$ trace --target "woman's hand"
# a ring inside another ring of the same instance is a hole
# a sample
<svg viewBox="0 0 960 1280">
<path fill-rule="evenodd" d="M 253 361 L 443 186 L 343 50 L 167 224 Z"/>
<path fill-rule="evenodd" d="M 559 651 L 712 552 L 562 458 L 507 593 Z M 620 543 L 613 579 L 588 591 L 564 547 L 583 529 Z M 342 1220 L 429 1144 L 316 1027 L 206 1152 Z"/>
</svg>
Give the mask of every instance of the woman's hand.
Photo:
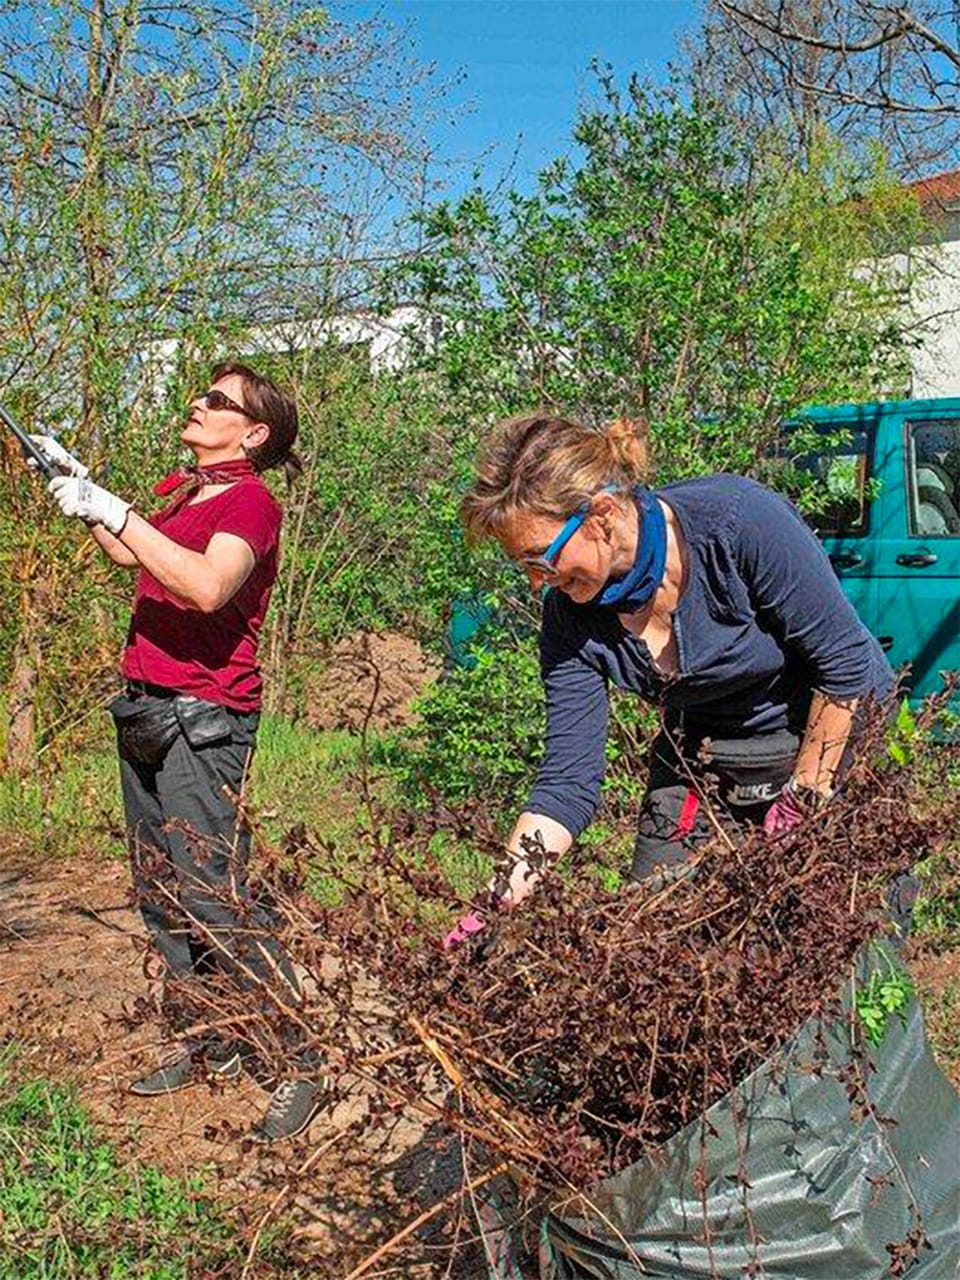
<svg viewBox="0 0 960 1280">
<path fill-rule="evenodd" d="M 763 828 L 766 834 L 772 836 L 784 834 L 794 829 L 805 820 L 807 813 L 795 790 L 785 787 L 771 805 L 763 818 Z"/>
<path fill-rule="evenodd" d="M 122 532 L 126 524 L 131 504 L 90 481 L 84 468 L 84 474 L 55 476 L 49 483 L 48 490 L 64 514 L 69 517 L 78 517 L 89 525 L 101 525 L 116 537 Z"/>
<path fill-rule="evenodd" d="M 446 951 L 453 950 L 483 931 L 487 926 L 486 921 L 477 910 L 471 910 L 468 914 L 461 918 L 453 928 L 444 937 L 441 943 L 442 949 Z"/>
<path fill-rule="evenodd" d="M 812 814 L 818 811 L 831 797 L 831 793 L 802 785 L 791 779 L 784 787 L 777 799 L 772 803 L 764 817 L 763 828 L 768 835 L 779 835 L 791 831 L 801 824 Z"/>
<path fill-rule="evenodd" d="M 60 471 L 65 476 L 84 478 L 89 475 L 89 469 L 71 454 L 52 436 L 31 434 L 30 438 L 40 450 Z M 37 462 L 32 458 L 27 458 L 27 466 L 34 471 L 39 470 Z"/>
</svg>

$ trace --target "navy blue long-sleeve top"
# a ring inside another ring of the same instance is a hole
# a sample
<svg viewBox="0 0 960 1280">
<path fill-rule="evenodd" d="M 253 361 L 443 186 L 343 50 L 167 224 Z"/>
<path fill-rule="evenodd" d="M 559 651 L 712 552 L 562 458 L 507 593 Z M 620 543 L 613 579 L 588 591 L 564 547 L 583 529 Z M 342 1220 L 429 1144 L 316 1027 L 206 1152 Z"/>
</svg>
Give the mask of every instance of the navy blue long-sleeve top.
<svg viewBox="0 0 960 1280">
<path fill-rule="evenodd" d="M 661 705 L 666 721 L 694 736 L 746 737 L 785 729 L 802 733 L 814 689 L 837 699 L 888 693 L 895 679 L 882 650 L 845 597 L 821 544 L 789 502 L 754 481 L 729 474 L 673 483 L 655 492 L 675 513 L 688 548 L 688 578 L 673 617 L 679 671 L 666 677 L 654 662 L 646 644 L 623 626 L 614 607 L 576 603 L 556 588 L 546 593 L 539 650 L 547 705 L 546 755 L 525 810 L 553 818 L 576 836 L 590 822 L 598 806 L 605 767 L 609 683 Z"/>
</svg>

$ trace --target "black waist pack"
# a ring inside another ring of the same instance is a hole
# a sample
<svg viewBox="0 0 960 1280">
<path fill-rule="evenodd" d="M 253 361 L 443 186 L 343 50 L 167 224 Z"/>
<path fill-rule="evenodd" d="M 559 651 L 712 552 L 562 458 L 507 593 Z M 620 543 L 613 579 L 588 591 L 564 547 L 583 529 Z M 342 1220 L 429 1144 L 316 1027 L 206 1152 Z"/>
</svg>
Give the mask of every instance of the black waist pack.
<svg viewBox="0 0 960 1280">
<path fill-rule="evenodd" d="M 157 764 L 162 760 L 180 732 L 180 725 L 174 706 L 175 698 L 120 695 L 111 702 L 109 709 L 117 729 L 119 746 L 123 754 L 140 763 Z"/>
<path fill-rule="evenodd" d="M 188 695 L 178 695 L 173 701 L 177 718 L 181 729 L 191 748 L 197 749 L 230 740 L 233 728 L 229 713 L 223 706 Z"/>
<path fill-rule="evenodd" d="M 224 707 L 189 695 L 158 697 L 150 695 L 129 696 L 119 695 L 108 707 L 117 727 L 119 744 L 123 753 L 139 763 L 153 765 L 161 762 L 181 731 L 191 747 L 196 749 L 231 740 L 232 732 L 231 720 Z"/>
<path fill-rule="evenodd" d="M 786 729 L 768 734 L 738 739 L 721 739 L 705 738 L 701 741 L 697 757 L 699 763 L 718 776 L 723 797 L 729 806 L 749 806 L 771 802 L 776 798 L 791 775 L 800 745 L 800 737 Z"/>
</svg>

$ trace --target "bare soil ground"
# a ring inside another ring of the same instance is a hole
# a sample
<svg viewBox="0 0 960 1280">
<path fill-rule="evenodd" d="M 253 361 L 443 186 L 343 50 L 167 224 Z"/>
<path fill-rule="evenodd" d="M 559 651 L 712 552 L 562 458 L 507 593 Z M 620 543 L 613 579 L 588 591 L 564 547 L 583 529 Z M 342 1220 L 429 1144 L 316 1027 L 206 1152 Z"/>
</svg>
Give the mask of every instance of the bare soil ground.
<svg viewBox="0 0 960 1280">
<path fill-rule="evenodd" d="M 450 1193 L 461 1181 L 460 1155 L 453 1143 L 404 1118 L 376 1146 L 357 1142 L 350 1128 L 365 1103 L 354 1091 L 318 1117 L 305 1135 L 276 1149 L 264 1150 L 243 1139 L 248 1127 L 262 1112 L 268 1096 L 249 1078 L 223 1085 L 204 1085 L 161 1099 L 136 1099 L 127 1092 L 130 1081 L 174 1054 L 157 1016 L 132 1027 L 123 1015 L 154 986 L 145 972 L 142 927 L 130 903 L 127 867 L 104 860 L 35 863 L 21 850 L 0 847 L 0 1040 L 15 1040 L 22 1048 L 21 1070 L 31 1075 L 75 1082 L 81 1099 L 125 1154 L 183 1177 L 201 1172 L 229 1202 L 243 1201 L 247 1220 L 254 1226 L 271 1205 L 277 1213 L 294 1210 L 311 1275 L 342 1278 L 379 1243 Z M 375 1274 L 420 1277 L 481 1275 L 468 1250 L 449 1272 L 447 1241 L 455 1226 L 449 1215 L 436 1219 L 417 1241 L 416 1257 L 392 1254 L 375 1268 Z M 309 1161 L 309 1177 L 296 1178 L 285 1194 L 279 1189 Z"/>
<path fill-rule="evenodd" d="M 311 727 L 321 729 L 345 729 L 356 732 L 362 729 L 369 710 L 371 729 L 395 728 L 408 724 L 412 718 L 411 707 L 414 699 L 439 673 L 441 664 L 426 654 L 415 640 L 397 633 L 355 633 L 336 644 L 325 660 L 321 674 L 312 681 L 307 693 L 307 719 Z"/>
</svg>

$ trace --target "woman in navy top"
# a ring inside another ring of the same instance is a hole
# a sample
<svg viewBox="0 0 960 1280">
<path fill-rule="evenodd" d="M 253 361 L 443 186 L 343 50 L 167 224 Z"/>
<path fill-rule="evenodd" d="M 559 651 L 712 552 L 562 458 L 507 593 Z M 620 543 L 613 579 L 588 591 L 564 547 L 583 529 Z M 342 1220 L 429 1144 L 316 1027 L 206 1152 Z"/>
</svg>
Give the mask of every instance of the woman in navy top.
<svg viewBox="0 0 960 1280">
<path fill-rule="evenodd" d="M 472 538 L 494 537 L 525 572 L 535 594 L 547 586 L 539 650 L 547 705 L 546 758 L 508 844 L 514 859 L 506 901 L 516 904 L 537 880 L 521 857 L 521 838 L 540 834 L 547 849 L 562 854 L 591 820 L 599 802 L 607 736 L 609 684 L 635 692 L 661 707 L 663 727 L 653 747 L 648 792 L 641 810 L 633 878 L 644 879 L 659 865 L 682 861 L 710 831 L 696 781 L 706 770 L 718 780 L 721 800 L 729 813 L 777 832 L 796 823 L 810 804 L 830 795 L 848 747 L 857 705 L 890 692 L 895 678 L 881 650 L 844 595 L 818 540 L 786 499 L 748 479 L 725 474 L 679 482 L 652 491 L 645 487 L 647 452 L 632 423 L 621 420 L 600 433 L 563 418 L 527 417 L 503 423 L 481 456 L 475 484 L 462 503 L 463 521 Z M 447 937 L 452 945 L 482 926 L 472 915 Z"/>
</svg>

